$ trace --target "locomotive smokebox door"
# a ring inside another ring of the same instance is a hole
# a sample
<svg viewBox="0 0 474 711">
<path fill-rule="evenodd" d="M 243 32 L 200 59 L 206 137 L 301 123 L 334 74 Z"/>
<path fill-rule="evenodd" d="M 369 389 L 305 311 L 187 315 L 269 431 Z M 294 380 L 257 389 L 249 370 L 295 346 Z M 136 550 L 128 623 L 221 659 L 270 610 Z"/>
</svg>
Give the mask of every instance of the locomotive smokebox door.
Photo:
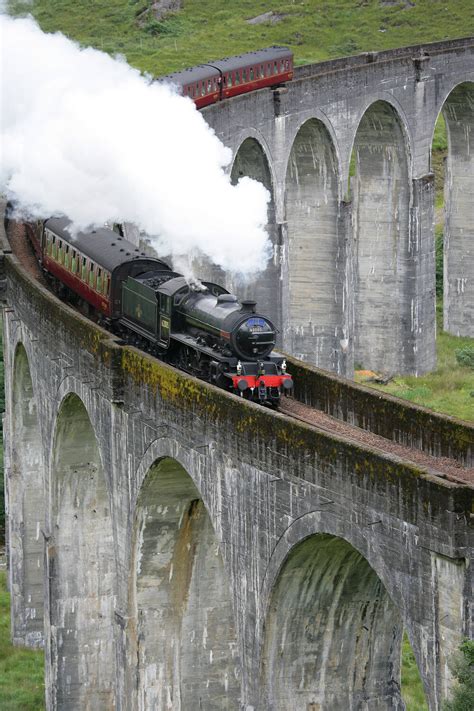
<svg viewBox="0 0 474 711">
<path fill-rule="evenodd" d="M 159 294 L 159 337 L 160 345 L 167 348 L 169 348 L 171 324 L 171 298 L 168 296 L 163 294 Z"/>
</svg>

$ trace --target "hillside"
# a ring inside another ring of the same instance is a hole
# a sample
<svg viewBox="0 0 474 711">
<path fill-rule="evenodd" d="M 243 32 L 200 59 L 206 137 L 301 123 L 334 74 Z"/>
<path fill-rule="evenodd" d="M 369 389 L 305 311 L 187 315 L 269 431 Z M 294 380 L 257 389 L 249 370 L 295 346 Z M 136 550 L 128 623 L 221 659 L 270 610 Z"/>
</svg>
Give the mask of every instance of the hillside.
<svg viewBox="0 0 474 711">
<path fill-rule="evenodd" d="M 122 53 L 132 65 L 156 75 L 217 58 L 275 44 L 287 45 L 293 49 L 297 65 L 330 58 L 424 42 L 474 35 L 474 3 L 470 0 L 306 0 L 285 2 L 238 0 L 184 0 L 181 11 L 156 19 L 149 6 L 158 5 L 150 0 L 103 0 L 91 4 L 90 0 L 37 0 L 33 3 L 14 0 L 10 4 L 11 14 L 33 13 L 45 31 L 61 31 L 85 45 L 90 45 L 111 53 Z M 166 3 L 173 6 L 180 3 Z"/>
</svg>

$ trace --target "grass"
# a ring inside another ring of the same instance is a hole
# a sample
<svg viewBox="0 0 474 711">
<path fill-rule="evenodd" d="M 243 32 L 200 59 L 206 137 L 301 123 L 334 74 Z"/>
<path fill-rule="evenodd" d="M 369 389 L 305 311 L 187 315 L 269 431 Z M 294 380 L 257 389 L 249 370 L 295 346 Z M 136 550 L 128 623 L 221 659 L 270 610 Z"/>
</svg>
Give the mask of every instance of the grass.
<svg viewBox="0 0 474 711">
<path fill-rule="evenodd" d="M 44 655 L 42 651 L 33 651 L 13 646 L 9 641 L 10 635 L 10 603 L 6 585 L 6 571 L 0 571 L 0 708 L 4 711 L 41 711 L 45 708 L 44 697 Z"/>
<path fill-rule="evenodd" d="M 455 354 L 456 350 L 465 347 L 474 347 L 474 339 L 455 337 L 442 331 L 437 337 L 437 354 L 438 362 L 436 370 L 424 376 L 398 376 L 385 386 L 369 383 L 369 385 L 382 391 L 443 413 L 474 422 L 474 369 L 458 365 Z M 365 378 L 357 375 L 356 380 L 363 383 Z"/>
<path fill-rule="evenodd" d="M 142 70 L 158 75 L 221 57 L 275 44 L 290 46 L 294 50 L 296 64 L 303 64 L 367 51 L 388 49 L 422 42 L 434 41 L 474 34 L 474 7 L 471 0 L 418 0 L 412 4 L 402 0 L 391 6 L 384 5 L 378 0 L 295 0 L 282 2 L 267 0 L 234 0 L 230 3 L 219 0 L 186 0 L 181 11 L 159 22 L 141 14 L 152 4 L 146 0 L 37 0 L 31 5 L 15 0 L 9 4 L 12 13 L 32 13 L 45 31 L 61 31 L 84 45 L 90 45 L 111 53 L 122 53 L 131 64 Z M 245 21 L 270 10 L 283 17 L 281 22 L 250 25 Z"/>
<path fill-rule="evenodd" d="M 428 711 L 428 707 L 421 680 L 417 664 L 406 633 L 405 633 L 402 644 L 402 676 L 401 681 L 402 697 L 405 702 L 407 711 Z"/>
</svg>

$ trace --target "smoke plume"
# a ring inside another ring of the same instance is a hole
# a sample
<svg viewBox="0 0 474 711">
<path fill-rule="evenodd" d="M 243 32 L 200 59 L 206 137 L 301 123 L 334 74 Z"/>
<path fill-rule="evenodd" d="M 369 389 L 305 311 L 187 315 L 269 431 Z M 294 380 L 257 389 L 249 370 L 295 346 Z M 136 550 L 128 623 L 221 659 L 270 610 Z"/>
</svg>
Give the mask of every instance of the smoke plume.
<svg viewBox="0 0 474 711">
<path fill-rule="evenodd" d="M 63 213 L 71 219 L 76 230 L 109 222 L 133 222 L 150 235 L 159 254 L 178 256 L 203 254 L 225 269 L 247 274 L 263 269 L 271 251 L 266 231 L 268 193 L 260 183 L 245 177 L 234 187 L 224 169 L 231 162 L 231 151 L 220 142 L 190 99 L 178 95 L 173 87 L 152 82 L 122 60 L 90 48 L 83 49 L 60 34 L 44 34 L 32 19 L 15 19 L 2 15 L 0 19 L 2 65 L 1 80 L 2 107 L 0 129 L 0 190 L 19 205 L 23 213 L 40 219 Z"/>
</svg>

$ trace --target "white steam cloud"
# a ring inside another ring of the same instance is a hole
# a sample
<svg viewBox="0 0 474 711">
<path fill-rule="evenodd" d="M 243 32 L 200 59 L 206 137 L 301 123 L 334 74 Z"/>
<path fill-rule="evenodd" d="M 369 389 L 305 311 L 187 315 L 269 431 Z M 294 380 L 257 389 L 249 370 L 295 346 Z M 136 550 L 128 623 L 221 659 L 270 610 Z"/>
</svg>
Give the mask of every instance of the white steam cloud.
<svg viewBox="0 0 474 711">
<path fill-rule="evenodd" d="M 220 142 L 189 99 L 179 96 L 171 86 L 153 83 L 121 60 L 92 49 L 82 49 L 60 34 L 44 34 L 32 19 L 14 19 L 1 15 L 0 20 L 2 47 L 0 149 L 0 190 L 16 201 L 24 212 L 36 217 L 65 214 L 73 221 L 75 230 L 109 222 L 133 222 L 150 235 L 156 235 L 154 246 L 160 254 L 191 257 L 203 254 L 225 269 L 247 274 L 261 270 L 270 256 L 270 245 L 266 232 L 268 193 L 262 184 L 245 177 L 234 187 L 224 169 L 231 161 L 231 151 Z"/>
</svg>

